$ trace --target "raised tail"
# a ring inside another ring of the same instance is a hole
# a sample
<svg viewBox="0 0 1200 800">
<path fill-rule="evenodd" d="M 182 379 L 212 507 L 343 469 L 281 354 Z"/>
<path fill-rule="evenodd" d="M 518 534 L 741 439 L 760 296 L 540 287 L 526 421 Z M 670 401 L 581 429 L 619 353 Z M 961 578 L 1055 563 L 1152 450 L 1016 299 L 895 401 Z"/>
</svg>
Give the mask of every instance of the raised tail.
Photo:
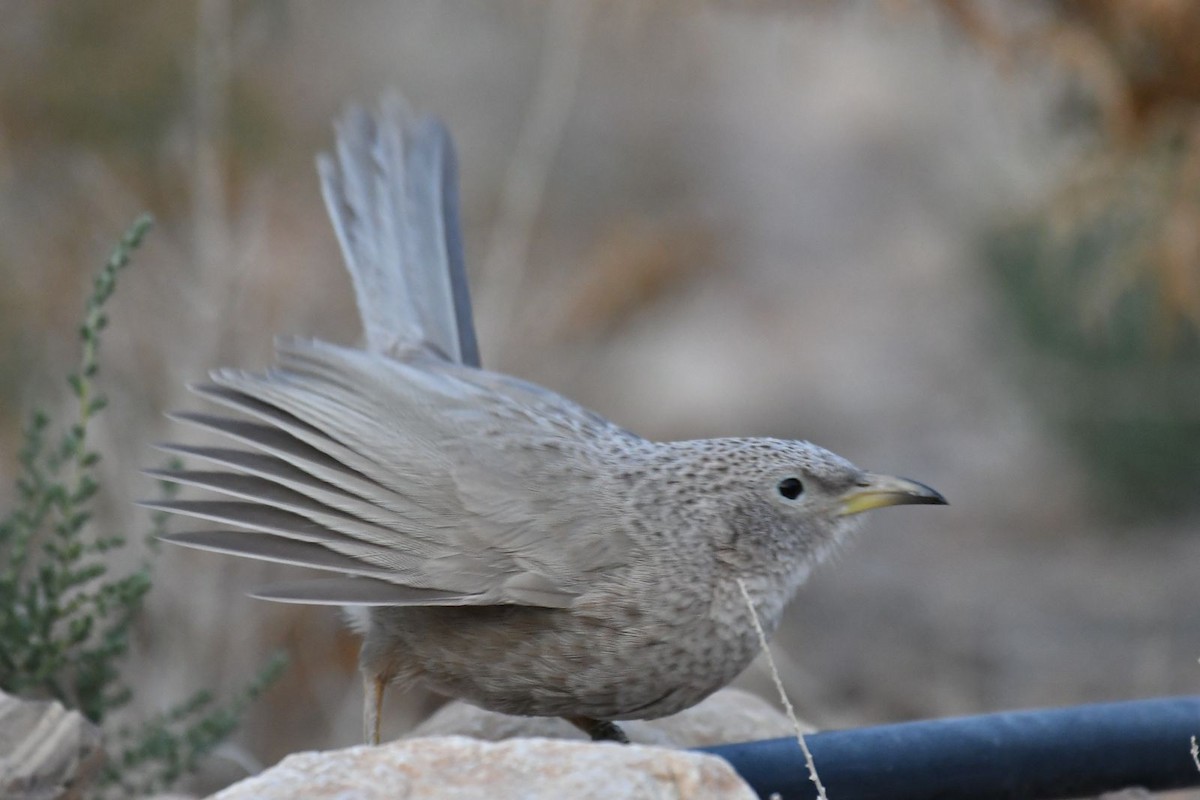
<svg viewBox="0 0 1200 800">
<path fill-rule="evenodd" d="M 480 366 L 464 261 L 458 210 L 457 169 L 452 140 L 441 121 L 429 116 L 415 118 L 401 98 L 386 97 L 375 114 L 352 106 L 335 126 L 337 137 L 335 153 L 320 155 L 317 160 L 323 195 L 353 282 L 369 351 L 399 355 L 423 350 L 455 362 Z"/>
</svg>

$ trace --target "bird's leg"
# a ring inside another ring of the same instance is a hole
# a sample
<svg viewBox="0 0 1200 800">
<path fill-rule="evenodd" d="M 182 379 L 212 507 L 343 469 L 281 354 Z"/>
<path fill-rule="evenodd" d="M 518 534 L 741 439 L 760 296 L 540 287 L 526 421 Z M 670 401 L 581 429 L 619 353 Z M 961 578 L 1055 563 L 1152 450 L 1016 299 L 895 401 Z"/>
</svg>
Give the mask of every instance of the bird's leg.
<svg viewBox="0 0 1200 800">
<path fill-rule="evenodd" d="M 593 741 L 611 741 L 629 745 L 629 739 L 620 727 L 612 721 L 598 720 L 586 717 L 569 717 L 565 719 L 589 735 Z"/>
<path fill-rule="evenodd" d="M 378 745 L 380 741 L 381 718 L 385 691 L 388 681 L 387 676 L 381 673 L 371 674 L 364 671 L 364 737 L 367 743 L 373 745 Z"/>
</svg>

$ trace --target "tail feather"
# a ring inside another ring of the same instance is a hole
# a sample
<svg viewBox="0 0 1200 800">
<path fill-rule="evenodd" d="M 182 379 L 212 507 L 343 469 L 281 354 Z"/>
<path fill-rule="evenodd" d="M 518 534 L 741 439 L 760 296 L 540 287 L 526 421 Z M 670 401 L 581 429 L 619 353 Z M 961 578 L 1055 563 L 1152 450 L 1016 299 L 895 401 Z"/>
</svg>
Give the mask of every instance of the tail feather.
<svg viewBox="0 0 1200 800">
<path fill-rule="evenodd" d="M 335 155 L 323 154 L 317 161 L 325 201 L 353 281 L 369 350 L 400 355 L 416 351 L 432 352 L 447 360 L 477 366 L 479 361 L 464 264 L 458 211 L 457 170 L 452 142 L 443 124 L 431 117 L 414 119 L 406 104 L 394 97 L 385 99 L 374 116 L 359 107 L 351 108 L 337 125 L 338 142 Z"/>
</svg>

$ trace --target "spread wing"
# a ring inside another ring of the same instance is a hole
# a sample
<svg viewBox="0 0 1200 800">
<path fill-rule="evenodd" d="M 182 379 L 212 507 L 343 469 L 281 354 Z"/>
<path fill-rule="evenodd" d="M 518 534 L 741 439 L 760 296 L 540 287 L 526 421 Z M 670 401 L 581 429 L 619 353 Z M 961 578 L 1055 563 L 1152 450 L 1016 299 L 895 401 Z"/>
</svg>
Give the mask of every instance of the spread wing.
<svg viewBox="0 0 1200 800">
<path fill-rule="evenodd" d="M 207 461 L 214 470 L 155 471 L 160 478 L 222 494 L 218 500 L 166 500 L 145 503 L 151 507 L 240 529 L 191 532 L 168 537 L 179 544 L 339 573 L 334 579 L 279 587 L 259 596 L 295 602 L 376 605 L 507 603 L 566 608 L 600 574 L 628 562 L 630 545 L 620 525 L 621 499 L 610 477 L 612 459 L 633 457 L 647 443 L 552 392 L 508 377 L 420 355 L 409 361 L 314 341 L 284 340 L 277 345 L 278 367 L 262 374 L 220 370 L 194 391 L 238 415 L 178 414 L 177 418 L 225 436 L 233 446 L 164 445 L 165 449 Z"/>
<path fill-rule="evenodd" d="M 278 344 L 278 367 L 262 375 L 222 370 L 194 390 L 235 415 L 180 413 L 176 418 L 226 437 L 225 446 L 164 445 L 165 449 L 204 461 L 212 468 L 152 473 L 163 479 L 217 493 L 223 499 L 149 502 L 148 506 L 226 526 L 167 537 L 183 545 L 332 572 L 336 577 L 274 587 L 259 596 L 291 602 L 373 605 L 517 603 L 551 607 L 569 606 L 596 575 L 628 561 L 629 545 L 618 524 L 620 503 L 605 474 L 612 452 L 636 449 L 646 443 L 548 390 L 480 369 L 459 232 L 454 153 L 447 131 L 433 118 L 414 118 L 398 98 L 387 98 L 374 114 L 352 107 L 338 124 L 336 153 L 317 160 L 324 197 L 354 285 L 366 338 L 365 352 L 298 340 Z M 587 497 L 573 498 L 563 486 L 586 487 Z"/>
</svg>

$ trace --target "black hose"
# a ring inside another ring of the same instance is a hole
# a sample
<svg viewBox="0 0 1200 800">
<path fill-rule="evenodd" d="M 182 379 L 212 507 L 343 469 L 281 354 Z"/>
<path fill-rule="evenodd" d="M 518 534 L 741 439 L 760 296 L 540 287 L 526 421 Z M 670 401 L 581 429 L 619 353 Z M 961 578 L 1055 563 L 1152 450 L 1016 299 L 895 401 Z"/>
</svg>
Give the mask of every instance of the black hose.
<svg viewBox="0 0 1200 800">
<path fill-rule="evenodd" d="M 830 800 L 911 800 L 935 798 L 974 800 L 1030 800 L 1081 797 L 1134 786 L 1157 791 L 1200 786 L 1200 773 L 1190 752 L 1192 735 L 1200 736 L 1200 695 L 985 715 L 816 733 L 805 738 Z M 795 737 L 703 748 L 726 759 L 763 799 L 777 794 L 784 800 L 817 797 Z"/>
</svg>

